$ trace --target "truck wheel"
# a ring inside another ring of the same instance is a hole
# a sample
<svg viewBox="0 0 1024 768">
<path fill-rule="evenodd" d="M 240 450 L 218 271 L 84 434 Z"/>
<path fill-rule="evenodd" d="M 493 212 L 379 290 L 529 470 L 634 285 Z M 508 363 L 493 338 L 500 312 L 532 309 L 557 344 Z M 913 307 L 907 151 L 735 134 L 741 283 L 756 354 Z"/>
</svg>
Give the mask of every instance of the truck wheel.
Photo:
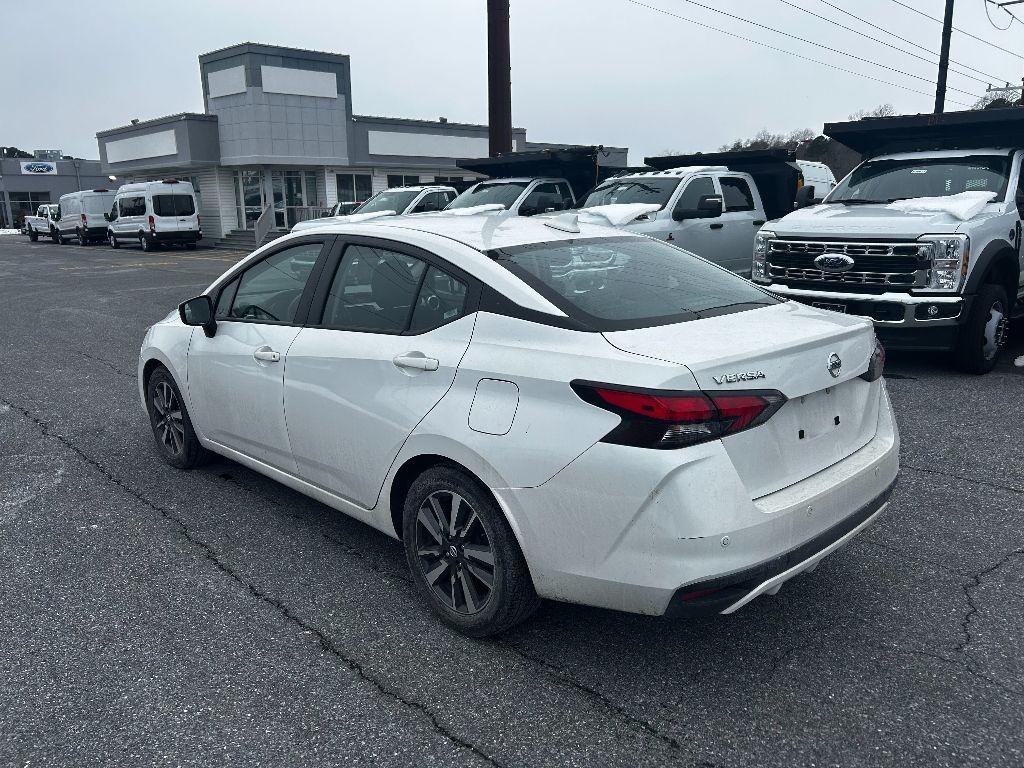
<svg viewBox="0 0 1024 768">
<path fill-rule="evenodd" d="M 109 244 L 112 249 L 119 249 L 120 245 L 112 231 L 108 231 L 108 240 Z"/>
<path fill-rule="evenodd" d="M 139 238 L 140 246 L 143 251 L 148 252 L 154 249 L 154 244 L 142 234 L 140 232 Z"/>
<path fill-rule="evenodd" d="M 1009 319 L 1009 304 L 1005 289 L 998 285 L 988 284 L 983 286 L 975 298 L 974 305 L 966 324 L 961 327 L 959 339 L 954 353 L 956 365 L 966 373 L 984 374 L 992 370 L 1005 343 Z"/>
<path fill-rule="evenodd" d="M 28 227 L 28 236 L 31 242 L 36 242 L 38 239 L 38 234 L 32 227 Z"/>
<path fill-rule="evenodd" d="M 50 228 L 50 237 L 52 242 L 58 243 L 58 234 L 56 228 Z"/>
<path fill-rule="evenodd" d="M 62 245 L 66 245 L 66 240 L 61 232 L 58 228 L 56 231 L 56 240 L 57 244 Z"/>
</svg>

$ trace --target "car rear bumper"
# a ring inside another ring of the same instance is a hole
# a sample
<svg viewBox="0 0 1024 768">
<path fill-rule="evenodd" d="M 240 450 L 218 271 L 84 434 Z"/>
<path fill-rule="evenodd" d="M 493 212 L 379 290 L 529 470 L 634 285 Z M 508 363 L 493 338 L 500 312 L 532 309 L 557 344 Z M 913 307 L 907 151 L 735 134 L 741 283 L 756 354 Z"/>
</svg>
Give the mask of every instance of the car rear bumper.
<svg viewBox="0 0 1024 768">
<path fill-rule="evenodd" d="M 879 513 L 898 474 L 899 437 L 883 385 L 875 435 L 866 445 L 837 463 L 779 491 L 751 500 L 721 441 L 676 451 L 651 451 L 597 443 L 544 485 L 527 489 L 495 489 L 495 494 L 514 524 L 539 594 L 548 598 L 652 615 L 733 611 L 758 594 L 772 592 L 788 578 L 808 569 L 854 536 Z"/>
<path fill-rule="evenodd" d="M 846 313 L 867 317 L 873 320 L 877 335 L 888 349 L 949 350 L 955 346 L 959 328 L 969 316 L 971 297 L 959 295 L 929 296 L 898 292 L 887 292 L 879 294 L 848 293 L 799 289 L 779 284 L 763 286 L 782 297 L 810 305 L 828 309 L 830 304 L 840 305 Z"/>
<path fill-rule="evenodd" d="M 163 243 L 193 243 L 197 242 L 201 239 L 202 235 L 201 231 L 195 230 L 188 230 L 184 231 L 168 231 L 158 232 L 147 236 L 151 241 Z"/>
</svg>

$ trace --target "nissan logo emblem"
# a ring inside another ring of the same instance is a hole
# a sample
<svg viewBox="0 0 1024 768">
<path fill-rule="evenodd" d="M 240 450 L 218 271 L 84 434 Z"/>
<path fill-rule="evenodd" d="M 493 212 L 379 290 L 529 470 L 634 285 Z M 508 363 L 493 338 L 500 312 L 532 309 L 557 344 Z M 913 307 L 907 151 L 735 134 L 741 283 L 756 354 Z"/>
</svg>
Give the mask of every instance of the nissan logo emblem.
<svg viewBox="0 0 1024 768">
<path fill-rule="evenodd" d="M 822 272 L 839 273 L 849 271 L 854 265 L 854 259 L 849 256 L 841 254 L 824 253 L 814 258 L 814 263 Z"/>
<path fill-rule="evenodd" d="M 827 369 L 833 378 L 838 378 L 840 374 L 842 366 L 842 361 L 838 354 L 833 353 L 828 357 Z"/>
</svg>

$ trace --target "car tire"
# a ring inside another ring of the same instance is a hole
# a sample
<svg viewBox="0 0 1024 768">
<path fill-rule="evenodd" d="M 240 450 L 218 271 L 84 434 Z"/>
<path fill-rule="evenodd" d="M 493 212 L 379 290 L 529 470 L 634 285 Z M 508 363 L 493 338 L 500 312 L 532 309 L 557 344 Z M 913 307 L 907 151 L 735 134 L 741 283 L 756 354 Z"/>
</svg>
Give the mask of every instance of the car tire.
<svg viewBox="0 0 1024 768">
<path fill-rule="evenodd" d="M 154 247 L 150 240 L 140 233 L 139 238 L 140 247 L 143 251 L 148 252 L 152 251 Z"/>
<path fill-rule="evenodd" d="M 435 613 L 449 626 L 470 637 L 483 637 L 500 633 L 528 618 L 540 603 L 520 547 L 502 511 L 486 488 L 463 470 L 447 466 L 438 466 L 427 470 L 414 481 L 404 499 L 402 536 L 408 564 L 418 591 Z"/>
<path fill-rule="evenodd" d="M 113 232 L 108 231 L 108 243 L 112 249 L 119 249 L 120 245 L 115 236 Z"/>
<path fill-rule="evenodd" d="M 29 227 L 28 230 L 28 236 L 31 242 L 38 242 L 38 234 L 33 228 Z"/>
<path fill-rule="evenodd" d="M 1006 291 L 1003 287 L 992 284 L 985 284 L 975 297 L 970 315 L 964 325 L 960 328 L 957 346 L 954 352 L 954 359 L 958 368 L 965 372 L 979 375 L 987 373 L 993 369 L 1004 345 L 1009 322 L 1010 307 Z"/>
<path fill-rule="evenodd" d="M 169 371 L 161 365 L 150 375 L 146 389 L 146 403 L 155 440 L 158 449 L 165 461 L 175 467 L 186 470 L 199 466 L 207 460 L 208 452 L 201 445 L 196 435 L 179 389 Z"/>
<path fill-rule="evenodd" d="M 65 245 L 67 242 L 62 233 L 58 228 L 56 231 L 56 240 L 57 244 L 61 245 Z"/>
<path fill-rule="evenodd" d="M 81 229 L 76 229 L 76 237 L 80 246 L 88 245 L 89 241 Z"/>
</svg>

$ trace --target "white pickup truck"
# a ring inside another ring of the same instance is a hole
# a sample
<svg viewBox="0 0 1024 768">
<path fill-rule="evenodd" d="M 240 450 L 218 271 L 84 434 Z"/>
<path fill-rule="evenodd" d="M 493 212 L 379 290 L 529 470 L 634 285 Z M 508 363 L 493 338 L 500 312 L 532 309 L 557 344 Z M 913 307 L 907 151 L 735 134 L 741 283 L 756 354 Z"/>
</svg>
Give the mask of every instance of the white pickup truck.
<svg viewBox="0 0 1024 768">
<path fill-rule="evenodd" d="M 23 224 L 23 231 L 29 238 L 32 242 L 36 242 L 40 235 L 45 236 L 50 236 L 55 221 L 54 217 L 58 208 L 57 204 L 43 204 L 38 207 L 35 216 L 25 216 Z"/>
<path fill-rule="evenodd" d="M 1024 168 L 1024 109 L 1005 109 L 871 119 L 826 125 L 824 133 L 869 157 L 821 201 L 766 225 L 758 234 L 753 251 L 752 278 L 777 294 L 818 307 L 873 318 L 879 339 L 889 348 L 950 351 L 961 370 L 978 374 L 992 370 L 1005 343 L 1010 317 L 1024 308 Z"/>
</svg>

